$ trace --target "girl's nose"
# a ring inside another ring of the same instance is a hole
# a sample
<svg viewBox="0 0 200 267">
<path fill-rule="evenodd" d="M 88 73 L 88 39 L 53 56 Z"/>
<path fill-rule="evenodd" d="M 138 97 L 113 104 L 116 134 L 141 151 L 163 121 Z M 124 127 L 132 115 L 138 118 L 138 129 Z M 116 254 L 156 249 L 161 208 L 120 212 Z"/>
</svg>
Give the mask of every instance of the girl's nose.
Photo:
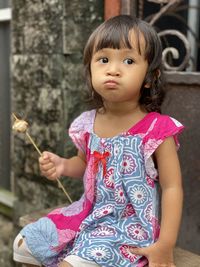
<svg viewBox="0 0 200 267">
<path fill-rule="evenodd" d="M 120 73 L 119 66 L 116 65 L 118 64 L 109 64 L 108 68 L 107 69 L 106 73 L 109 77 L 109 75 L 112 76 L 120 76 Z"/>
</svg>

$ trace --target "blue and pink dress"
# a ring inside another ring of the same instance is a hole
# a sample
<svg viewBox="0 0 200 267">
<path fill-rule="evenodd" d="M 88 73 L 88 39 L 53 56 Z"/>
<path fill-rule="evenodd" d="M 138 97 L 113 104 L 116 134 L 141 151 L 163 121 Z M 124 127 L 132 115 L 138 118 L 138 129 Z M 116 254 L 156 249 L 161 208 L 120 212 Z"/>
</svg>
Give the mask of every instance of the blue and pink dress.
<svg viewBox="0 0 200 267">
<path fill-rule="evenodd" d="M 24 227 L 20 233 L 25 237 L 26 242 L 34 257 L 45 266 L 56 267 L 58 262 L 68 255 L 76 255 L 90 261 L 93 261 L 103 267 L 141 267 L 147 265 L 147 258 L 130 253 L 129 247 L 147 247 L 156 241 L 159 235 L 159 211 L 158 174 L 152 156 L 159 145 L 168 137 L 173 136 L 178 147 L 177 135 L 184 129 L 183 125 L 171 117 L 154 112 L 149 113 L 141 120 L 127 131 L 111 138 L 100 138 L 92 131 L 97 110 L 91 110 L 83 113 L 70 125 L 69 134 L 77 148 L 85 153 L 87 161 L 87 167 L 83 178 L 84 184 L 84 193 L 80 200 L 66 207 L 56 209 L 44 217 Z"/>
</svg>

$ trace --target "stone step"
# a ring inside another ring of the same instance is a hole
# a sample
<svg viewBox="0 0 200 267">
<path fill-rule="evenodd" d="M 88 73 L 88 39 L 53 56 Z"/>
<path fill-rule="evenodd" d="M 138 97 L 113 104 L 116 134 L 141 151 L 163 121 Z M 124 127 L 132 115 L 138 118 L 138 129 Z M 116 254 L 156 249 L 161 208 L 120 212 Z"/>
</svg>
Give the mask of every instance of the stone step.
<svg viewBox="0 0 200 267">
<path fill-rule="evenodd" d="M 176 247 L 174 251 L 174 256 L 176 267 L 200 267 L 200 255 L 198 255 L 183 249 L 178 247 Z M 36 221 L 38 219 L 48 213 L 52 210 L 59 207 L 56 207 L 48 209 L 33 212 L 30 214 L 25 215 L 19 218 L 19 224 L 22 228 L 23 227 L 29 223 Z"/>
<path fill-rule="evenodd" d="M 198 255 L 183 249 L 176 247 L 174 251 L 174 259 L 176 266 L 177 267 L 200 267 L 200 256 Z"/>
</svg>

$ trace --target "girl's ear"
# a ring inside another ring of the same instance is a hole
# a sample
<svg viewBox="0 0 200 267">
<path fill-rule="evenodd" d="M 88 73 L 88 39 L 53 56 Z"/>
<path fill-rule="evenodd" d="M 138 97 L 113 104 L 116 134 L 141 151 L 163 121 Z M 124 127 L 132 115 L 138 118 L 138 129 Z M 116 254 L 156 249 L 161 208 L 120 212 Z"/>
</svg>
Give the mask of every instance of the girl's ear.
<svg viewBox="0 0 200 267">
<path fill-rule="evenodd" d="M 150 88 L 152 86 L 148 83 L 145 83 L 144 87 L 146 88 Z"/>
<path fill-rule="evenodd" d="M 151 72 L 147 73 L 144 83 L 144 88 L 151 88 L 152 84 L 160 78 L 161 74 L 161 73 L 160 69 L 157 69 L 153 72 Z"/>
<path fill-rule="evenodd" d="M 153 79 L 152 75 L 153 76 L 151 72 L 147 72 L 146 76 L 144 80 L 143 87 L 146 88 L 150 88 L 152 84 L 152 77 Z"/>
<path fill-rule="evenodd" d="M 157 69 L 156 72 L 157 79 L 159 79 L 161 75 L 161 73 L 160 69 Z"/>
</svg>

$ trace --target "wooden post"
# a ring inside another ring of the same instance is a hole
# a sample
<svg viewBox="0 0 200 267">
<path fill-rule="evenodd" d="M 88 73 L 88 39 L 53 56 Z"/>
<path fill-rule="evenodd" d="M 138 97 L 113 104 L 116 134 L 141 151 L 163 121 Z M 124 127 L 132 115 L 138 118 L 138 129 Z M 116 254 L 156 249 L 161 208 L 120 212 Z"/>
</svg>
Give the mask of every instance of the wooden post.
<svg viewBox="0 0 200 267">
<path fill-rule="evenodd" d="M 137 5 L 136 0 L 121 0 L 121 9 L 120 13 L 126 15 L 136 16 Z"/>
<path fill-rule="evenodd" d="M 104 0 L 104 19 L 106 20 L 114 16 L 120 15 L 121 9 L 121 0 Z"/>
</svg>

